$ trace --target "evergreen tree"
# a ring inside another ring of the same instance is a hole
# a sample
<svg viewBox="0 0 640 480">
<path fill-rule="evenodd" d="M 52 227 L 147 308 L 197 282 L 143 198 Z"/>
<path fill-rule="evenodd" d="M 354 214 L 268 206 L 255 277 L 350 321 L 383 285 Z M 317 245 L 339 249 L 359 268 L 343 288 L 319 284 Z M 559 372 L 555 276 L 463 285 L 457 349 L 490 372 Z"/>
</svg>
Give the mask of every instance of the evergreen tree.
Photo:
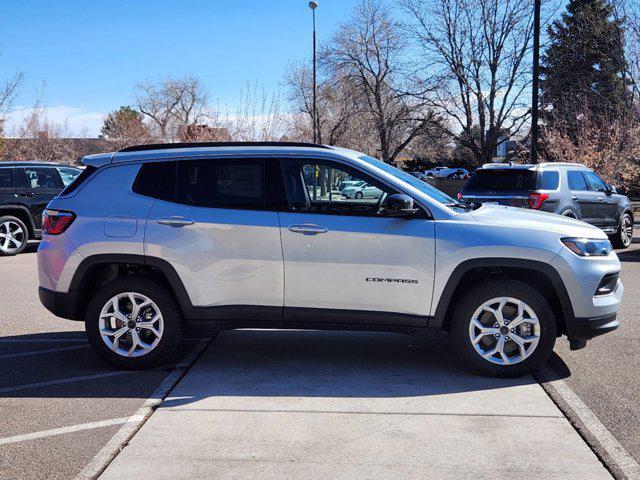
<svg viewBox="0 0 640 480">
<path fill-rule="evenodd" d="M 629 83 L 625 76 L 626 64 L 624 51 L 623 28 L 620 20 L 614 18 L 612 5 L 606 0 L 570 0 L 565 13 L 549 27 L 548 34 L 551 42 L 543 58 L 541 89 L 541 99 L 543 110 L 543 116 L 549 128 L 559 125 L 575 134 L 582 113 L 587 113 L 601 125 L 605 125 L 609 121 L 628 110 L 630 101 Z"/>
<path fill-rule="evenodd" d="M 137 110 L 130 106 L 122 106 L 117 110 L 108 114 L 108 115 L 104 121 L 101 132 L 106 138 L 118 138 L 132 134 L 139 134 L 140 131 L 146 131 L 146 128 L 143 124 L 141 115 Z"/>
</svg>

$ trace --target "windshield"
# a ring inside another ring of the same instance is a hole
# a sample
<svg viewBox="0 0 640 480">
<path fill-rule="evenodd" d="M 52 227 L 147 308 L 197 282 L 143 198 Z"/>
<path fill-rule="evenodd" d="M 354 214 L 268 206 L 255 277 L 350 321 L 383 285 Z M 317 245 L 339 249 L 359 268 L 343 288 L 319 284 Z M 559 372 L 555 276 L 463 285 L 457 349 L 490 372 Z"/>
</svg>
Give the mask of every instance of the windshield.
<svg viewBox="0 0 640 480">
<path fill-rule="evenodd" d="M 417 189 L 440 203 L 447 205 L 460 203 L 441 191 L 406 172 L 399 169 L 372 157 L 364 155 L 358 158 L 402 180 L 406 183 Z"/>
<path fill-rule="evenodd" d="M 534 188 L 535 173 L 531 170 L 517 169 L 478 169 L 465 186 L 465 191 L 478 190 L 501 191 L 530 190 Z"/>
</svg>

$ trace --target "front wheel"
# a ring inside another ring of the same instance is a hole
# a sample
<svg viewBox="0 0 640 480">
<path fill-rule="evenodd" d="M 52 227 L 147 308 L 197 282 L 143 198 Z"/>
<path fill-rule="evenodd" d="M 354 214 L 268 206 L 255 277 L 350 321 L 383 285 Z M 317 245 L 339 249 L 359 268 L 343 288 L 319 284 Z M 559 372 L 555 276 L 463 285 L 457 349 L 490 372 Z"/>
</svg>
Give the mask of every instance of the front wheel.
<svg viewBox="0 0 640 480">
<path fill-rule="evenodd" d="M 517 377 L 533 371 L 541 367 L 553 350 L 556 337 L 556 322 L 553 312 L 545 299 L 539 292 L 528 285 L 515 280 L 492 280 L 469 290 L 460 300 L 453 316 L 451 329 L 456 349 L 473 368 L 486 375 L 494 377 Z"/>
<path fill-rule="evenodd" d="M 143 369 L 158 365 L 168 357 L 178 346 L 181 336 L 182 325 L 180 313 L 172 296 L 164 287 L 146 277 L 128 277 L 112 281 L 101 287 L 91 300 L 85 316 L 85 327 L 88 339 L 95 352 L 105 361 L 117 367 L 125 369 Z"/>
<path fill-rule="evenodd" d="M 615 234 L 610 237 L 610 239 L 614 248 L 621 249 L 626 249 L 631 245 L 633 236 L 633 221 L 631 215 L 628 213 L 624 213 L 621 218 L 620 223 L 618 230 Z"/>
</svg>

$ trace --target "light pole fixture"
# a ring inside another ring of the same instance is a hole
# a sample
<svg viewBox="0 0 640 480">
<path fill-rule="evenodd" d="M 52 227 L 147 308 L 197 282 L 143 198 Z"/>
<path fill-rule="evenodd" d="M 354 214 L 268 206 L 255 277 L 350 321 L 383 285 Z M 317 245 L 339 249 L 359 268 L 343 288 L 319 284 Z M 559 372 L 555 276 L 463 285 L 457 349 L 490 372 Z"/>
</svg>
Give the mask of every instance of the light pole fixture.
<svg viewBox="0 0 640 480">
<path fill-rule="evenodd" d="M 541 0 L 534 0 L 534 15 L 533 38 L 533 74 L 532 89 L 531 122 L 531 162 L 534 164 L 538 163 L 538 128 L 539 106 L 538 93 L 539 95 L 539 59 L 540 37 L 540 30 Z"/>
<path fill-rule="evenodd" d="M 316 98 L 317 94 L 316 71 L 316 30 L 315 11 L 318 6 L 318 1 L 309 1 L 308 6 L 312 10 L 313 18 L 313 110 L 312 114 L 313 130 L 313 143 L 317 143 L 318 139 L 317 124 L 317 109 Z"/>
</svg>

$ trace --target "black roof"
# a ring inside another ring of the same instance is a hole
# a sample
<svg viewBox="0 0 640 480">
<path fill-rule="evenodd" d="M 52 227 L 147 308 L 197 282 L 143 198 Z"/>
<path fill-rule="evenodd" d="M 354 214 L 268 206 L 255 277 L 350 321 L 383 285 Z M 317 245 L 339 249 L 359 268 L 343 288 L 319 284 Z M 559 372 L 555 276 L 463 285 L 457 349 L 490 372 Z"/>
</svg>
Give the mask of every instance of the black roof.
<svg viewBox="0 0 640 480">
<path fill-rule="evenodd" d="M 328 149 L 328 146 L 318 144 L 301 142 L 272 142 L 268 141 L 260 142 L 251 141 L 249 142 L 205 142 L 152 144 L 132 146 L 119 150 L 119 152 L 132 152 L 152 150 L 175 149 L 186 148 L 209 147 L 250 147 L 254 146 L 259 147 L 304 147 L 323 148 Z"/>
<path fill-rule="evenodd" d="M 16 167 L 33 166 L 51 166 L 49 167 L 60 166 L 78 168 L 60 163 L 51 162 L 37 161 L 0 161 L 0 167 L 5 166 L 3 167 L 10 166 Z"/>
</svg>

